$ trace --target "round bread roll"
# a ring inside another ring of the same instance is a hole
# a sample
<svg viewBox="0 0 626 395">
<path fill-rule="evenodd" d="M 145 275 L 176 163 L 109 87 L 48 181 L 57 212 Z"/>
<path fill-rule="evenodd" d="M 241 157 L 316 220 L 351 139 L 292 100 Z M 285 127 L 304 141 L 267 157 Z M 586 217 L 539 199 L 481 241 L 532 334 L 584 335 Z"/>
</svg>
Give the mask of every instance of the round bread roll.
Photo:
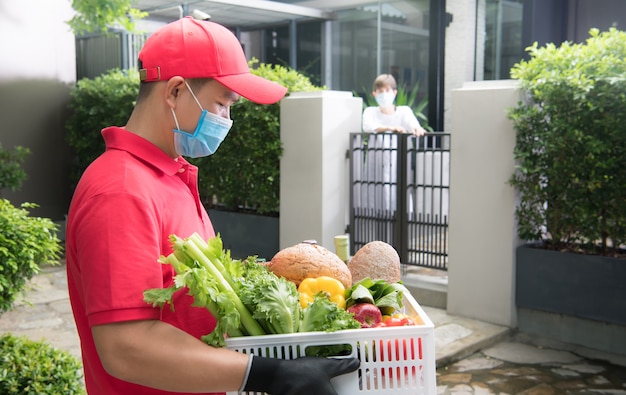
<svg viewBox="0 0 626 395">
<path fill-rule="evenodd" d="M 293 246 L 283 249 L 274 255 L 274 256 L 268 264 L 268 269 L 278 276 L 282 276 L 288 280 L 293 282 L 298 286 L 306 278 L 311 277 L 328 276 L 338 280 L 347 288 L 352 286 L 352 279 L 351 274 L 346 265 L 336 254 L 321 246 L 310 242 L 303 242 Z"/>
<path fill-rule="evenodd" d="M 400 282 L 401 278 L 401 272 L 400 259 L 398 254 L 394 247 L 387 243 L 382 241 L 373 241 L 368 243 L 358 250 L 349 262 L 348 267 L 351 273 L 353 282 L 355 283 L 363 279 L 368 277 L 374 280 L 379 279 L 383 279 L 390 283 Z"/>
</svg>

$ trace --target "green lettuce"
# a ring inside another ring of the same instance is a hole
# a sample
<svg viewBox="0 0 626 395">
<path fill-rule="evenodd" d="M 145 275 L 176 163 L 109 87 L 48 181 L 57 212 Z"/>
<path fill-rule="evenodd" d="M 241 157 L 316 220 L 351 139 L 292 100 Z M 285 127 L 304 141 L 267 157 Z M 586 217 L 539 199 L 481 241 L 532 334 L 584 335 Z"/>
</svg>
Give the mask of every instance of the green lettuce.
<svg viewBox="0 0 626 395">
<path fill-rule="evenodd" d="M 360 328 L 360 324 L 346 311 L 330 301 L 327 295 L 320 292 L 306 309 L 302 309 L 299 300 L 299 294 L 294 283 L 275 275 L 264 265 L 256 262 L 256 257 L 249 257 L 244 260 L 232 260 L 229 251 L 223 249 L 223 244 L 219 234 L 205 242 L 197 233 L 185 240 L 173 234 L 170 238 L 173 248 L 173 253 L 158 260 L 163 264 L 171 264 L 176 273 L 173 285 L 164 289 L 151 289 L 144 291 L 144 300 L 154 306 L 164 307 L 168 303 L 172 309 L 172 296 L 185 288 L 194 300 L 194 306 L 207 308 L 217 320 L 217 325 L 214 331 L 201 338 L 205 343 L 215 346 L 224 346 L 226 337 L 253 336 L 269 334 L 282 334 L 299 332 L 330 331 Z"/>
</svg>

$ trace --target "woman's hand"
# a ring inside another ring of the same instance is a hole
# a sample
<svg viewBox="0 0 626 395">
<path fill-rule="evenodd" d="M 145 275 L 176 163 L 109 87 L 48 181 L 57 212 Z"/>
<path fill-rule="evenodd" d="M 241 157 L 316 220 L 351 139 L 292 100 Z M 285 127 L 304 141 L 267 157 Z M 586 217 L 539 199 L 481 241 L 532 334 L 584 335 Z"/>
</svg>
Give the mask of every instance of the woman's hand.
<svg viewBox="0 0 626 395">
<path fill-rule="evenodd" d="M 416 136 L 422 136 L 426 134 L 426 130 L 419 126 L 415 128 L 414 127 L 412 134 Z"/>
</svg>

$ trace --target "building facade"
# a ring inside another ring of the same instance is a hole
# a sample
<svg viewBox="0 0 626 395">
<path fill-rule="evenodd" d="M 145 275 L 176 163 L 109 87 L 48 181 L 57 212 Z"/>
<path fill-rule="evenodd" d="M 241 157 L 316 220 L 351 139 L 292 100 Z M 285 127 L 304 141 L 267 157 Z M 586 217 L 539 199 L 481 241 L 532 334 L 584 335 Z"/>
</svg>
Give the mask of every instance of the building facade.
<svg viewBox="0 0 626 395">
<path fill-rule="evenodd" d="M 209 15 L 212 20 L 228 26 L 239 37 L 248 58 L 292 67 L 309 76 L 313 82 L 331 90 L 348 91 L 364 96 L 370 91 L 373 80 L 380 73 L 394 74 L 400 85 L 411 88 L 419 86 L 418 100 L 427 100 L 427 124 L 435 131 L 463 132 L 449 130 L 453 110 L 450 103 L 451 92 L 462 87 L 464 82 L 508 78 L 510 67 L 525 56 L 525 48 L 534 42 L 558 44 L 566 40 L 577 42 L 585 41 L 591 27 L 602 29 L 626 27 L 626 2 L 619 0 L 293 0 L 270 1 L 250 0 L 227 1 L 223 0 L 137 0 L 132 4 L 150 15 L 136 25 L 144 34 L 130 33 L 112 29 L 115 34 L 105 37 L 90 35 L 74 38 L 65 22 L 72 16 L 71 4 L 65 0 L 34 0 L 25 5 L 20 2 L 1 2 L 0 7 L 0 29 L 3 33 L 0 69 L 0 89 L 6 102 L 0 109 L 0 116 L 6 121 L 0 128 L 0 141 L 6 149 L 19 144 L 32 148 L 34 152 L 25 164 L 29 178 L 19 192 L 3 191 L 4 195 L 17 203 L 26 201 L 40 203 L 37 213 L 61 221 L 67 210 L 71 193 L 66 173 L 71 157 L 64 143 L 64 124 L 69 88 L 82 77 L 94 77 L 113 67 L 136 67 L 136 55 L 145 37 L 161 25 L 186 15 Z"/>
<path fill-rule="evenodd" d="M 564 41 L 583 42 L 592 26 L 602 30 L 626 25 L 626 3 L 620 0 L 421 0 L 345 0 L 340 2 L 324 0 L 281 0 L 275 1 L 241 0 L 233 4 L 219 0 L 196 0 L 182 1 L 174 7 L 170 0 L 138 0 L 135 6 L 150 13 L 148 17 L 138 23 L 139 30 L 149 33 L 163 24 L 186 15 L 200 15 L 227 26 L 238 35 L 248 58 L 255 58 L 265 63 L 285 65 L 304 73 L 315 83 L 334 90 L 355 92 L 365 98 L 375 77 L 383 72 L 395 75 L 398 84 L 410 90 L 418 85 L 418 101 L 427 100 L 426 112 L 428 126 L 437 131 L 446 131 L 450 122 L 449 96 L 452 90 L 460 88 L 465 81 L 508 79 L 510 67 L 526 56 L 525 49 L 535 41 L 541 45 L 550 42 L 558 44 Z M 99 61 L 93 52 L 83 53 L 79 44 L 78 78 L 85 76 L 92 77 L 118 60 L 109 58 Z M 111 44 L 120 46 L 120 67 L 134 67 L 132 44 L 126 44 L 127 38 Z M 102 63 L 101 67 L 87 67 L 97 61 Z M 134 40 L 140 48 L 141 41 Z"/>
</svg>

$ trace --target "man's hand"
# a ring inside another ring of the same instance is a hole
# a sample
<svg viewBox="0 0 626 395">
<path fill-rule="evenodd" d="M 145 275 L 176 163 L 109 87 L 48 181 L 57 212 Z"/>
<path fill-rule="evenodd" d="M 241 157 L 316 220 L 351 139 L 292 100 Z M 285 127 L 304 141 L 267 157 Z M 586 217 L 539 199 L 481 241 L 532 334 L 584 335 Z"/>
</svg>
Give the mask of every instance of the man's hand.
<svg viewBox="0 0 626 395">
<path fill-rule="evenodd" d="M 245 391 L 265 392 L 274 395 L 337 395 L 336 391 L 330 383 L 330 379 L 336 376 L 354 371 L 360 366 L 360 362 L 357 358 L 339 359 L 316 357 L 304 357 L 292 360 L 284 360 L 254 356 L 247 381 L 244 387 Z"/>
</svg>

